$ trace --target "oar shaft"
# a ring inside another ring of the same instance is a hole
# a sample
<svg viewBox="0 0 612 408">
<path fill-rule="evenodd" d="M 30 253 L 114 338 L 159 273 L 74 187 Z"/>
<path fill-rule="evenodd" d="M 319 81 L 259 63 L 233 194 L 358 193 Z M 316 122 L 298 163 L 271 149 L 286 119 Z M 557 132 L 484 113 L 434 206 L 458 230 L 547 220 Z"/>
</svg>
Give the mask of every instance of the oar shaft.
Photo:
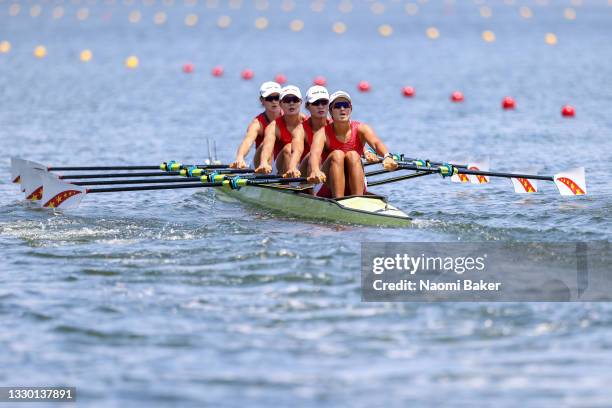
<svg viewBox="0 0 612 408">
<path fill-rule="evenodd" d="M 545 176 L 524 174 L 512 173 L 498 172 L 475 170 L 471 170 L 463 168 L 457 168 L 458 174 L 475 175 L 490 176 L 494 177 L 517 178 L 533 179 L 549 181 L 554 181 L 554 178 L 551 176 Z M 403 169 L 419 171 L 432 172 L 434 173 L 439 172 L 440 168 L 438 167 L 424 167 L 418 166 L 404 162 L 400 162 L 399 168 Z"/>
<path fill-rule="evenodd" d="M 93 171 L 126 170 L 160 170 L 160 165 L 128 165 L 124 166 L 53 166 L 47 167 L 47 171 Z M 208 165 L 200 164 L 194 165 L 183 165 L 180 167 L 184 168 L 192 166 L 195 166 L 202 169 L 224 169 L 229 167 L 229 165 L 223 164 Z"/>
<path fill-rule="evenodd" d="M 73 182 L 69 183 L 72 184 L 82 186 L 109 185 L 143 184 L 170 183 L 184 183 L 190 181 L 199 181 L 199 178 L 191 178 L 181 177 L 179 178 L 154 178 L 122 180 L 103 180 L 93 181 Z"/>
<path fill-rule="evenodd" d="M 489 176 L 511 178 L 518 178 L 533 179 L 549 181 L 554 181 L 554 178 L 551 176 L 546 176 L 523 174 L 496 172 L 486 171 L 463 169 L 459 169 L 459 174 L 476 175 Z"/>
<path fill-rule="evenodd" d="M 451 163 L 454 167 L 461 168 L 466 168 L 469 167 L 465 164 L 457 164 Z M 442 162 L 430 161 L 429 163 L 432 165 L 437 166 L 445 164 L 446 163 Z M 420 160 L 421 159 L 409 158 L 404 158 L 404 161 L 411 162 Z"/>
<path fill-rule="evenodd" d="M 229 181 L 203 183 L 201 182 L 184 183 L 184 184 L 163 185 L 139 186 L 125 187 L 94 188 L 85 190 L 88 193 L 105 193 L 112 192 L 143 191 L 154 190 L 177 189 L 192 188 L 215 187 L 221 187 L 225 185 L 228 185 Z M 308 180 L 305 178 L 279 178 L 272 176 L 267 179 L 250 179 L 244 180 L 247 185 L 285 184 L 294 183 L 302 183 Z"/>
<path fill-rule="evenodd" d="M 160 170 L 160 166 L 141 166 L 135 165 L 133 166 L 55 166 L 47 167 L 47 171 L 97 171 L 120 170 Z"/>
<path fill-rule="evenodd" d="M 82 186 L 111 185 L 143 184 L 172 183 L 183 183 L 191 181 L 201 181 L 200 177 L 188 177 L 171 178 L 150 178 L 140 179 L 118 180 L 109 180 L 87 181 L 81 181 L 69 182 L 72 184 Z M 264 179 L 268 180 L 272 178 L 277 178 L 274 176 L 259 174 L 253 175 L 249 174 L 241 177 L 247 179 Z M 230 173 L 228 177 L 232 176 Z"/>
<path fill-rule="evenodd" d="M 415 178 L 424 176 L 434 174 L 433 172 L 416 172 L 418 173 L 414 173 L 406 175 L 389 178 L 381 180 L 369 181 L 368 182 L 368 187 L 386 184 L 388 183 L 400 181 Z"/>
<path fill-rule="evenodd" d="M 58 178 L 63 180 L 72 179 L 85 179 L 108 178 L 127 178 L 140 177 L 173 176 L 177 176 L 181 173 L 177 171 L 169 171 L 167 172 L 157 172 L 125 173 L 116 173 L 94 174 L 79 174 L 59 176 Z"/>
<path fill-rule="evenodd" d="M 98 188 L 87 189 L 86 193 L 100 193 L 117 192 L 140 191 L 156 190 L 175 189 L 193 188 L 212 187 L 218 187 L 222 186 L 222 182 L 214 183 L 208 183 L 194 182 L 190 183 L 167 185 L 137 186 L 129 187 L 120 187 Z"/>
</svg>

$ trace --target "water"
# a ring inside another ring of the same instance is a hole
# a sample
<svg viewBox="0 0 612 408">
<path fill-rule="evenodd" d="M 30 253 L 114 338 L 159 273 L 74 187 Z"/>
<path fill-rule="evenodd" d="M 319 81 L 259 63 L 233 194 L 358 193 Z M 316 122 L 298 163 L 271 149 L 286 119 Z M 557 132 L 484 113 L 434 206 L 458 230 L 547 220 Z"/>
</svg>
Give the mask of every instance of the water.
<svg viewBox="0 0 612 408">
<path fill-rule="evenodd" d="M 432 1 L 420 4 L 417 16 L 406 15 L 403 1 L 387 1 L 384 14 L 372 14 L 369 2 L 354 2 L 351 13 L 341 13 L 331 0 L 319 14 L 300 1 L 292 12 L 281 11 L 281 2 L 271 1 L 267 10 L 255 10 L 251 1 L 234 10 L 227 3 L 154 5 L 95 2 L 65 3 L 62 19 L 51 18 L 55 2 L 22 2 L 18 16 L 8 15 L 12 3 L 0 2 L 0 40 L 11 41 L 11 52 L 0 55 L 0 138 L 5 160 L 0 161 L 0 262 L 1 385 L 73 385 L 86 405 L 253 406 L 491 405 L 514 406 L 528 400 L 535 406 L 610 406 L 612 308 L 606 304 L 373 304 L 359 302 L 359 253 L 361 241 L 600 241 L 610 240 L 612 200 L 609 178 L 612 126 L 609 114 L 612 46 L 610 42 L 612 9 L 605 1 L 587 1 L 583 5 L 489 2 L 494 16 L 482 19 L 477 3 Z M 508 171 L 534 167 L 543 175 L 584 164 L 590 195 L 578 199 L 558 196 L 555 187 L 541 182 L 541 194 L 526 197 L 514 194 L 509 180 L 497 179 L 486 185 L 457 185 L 435 176 L 381 186 L 375 190 L 417 219 L 410 229 L 385 229 L 307 222 L 239 204 L 220 201 L 212 191 L 172 191 L 88 196 L 78 209 L 53 213 L 25 204 L 8 178 L 10 155 L 52 164 L 154 164 L 171 159 L 200 163 L 208 156 L 206 139 L 215 140 L 221 160 L 230 161 L 249 120 L 258 113 L 257 86 L 281 71 L 304 91 L 316 74 L 326 76 L 330 90 L 345 89 L 354 94 L 354 117 L 370 124 L 393 151 L 435 160 L 489 157 L 493 169 Z M 503 112 L 498 105 L 505 94 L 517 98 L 517 111 Z M 560 107 L 569 102 L 578 109 L 574 120 L 560 118 Z M 450 104 L 447 96 L 457 88 L 467 95 L 464 104 Z M 140 68 L 130 71 L 122 65 L 127 55 L 139 56 Z M 31 52 L 38 43 L 47 46 L 48 57 L 37 61 Z M 371 82 L 372 92 L 360 95 L 354 87 L 363 78 Z M 254 81 L 240 81 L 239 72 L 248 66 L 256 72 Z M 336 20 L 345 22 L 348 32 L 339 36 L 329 29 Z M 399 91 L 407 84 L 416 87 L 416 98 L 404 99 Z M 87 47 L 95 55 L 89 64 L 79 62 L 78 53 Z M 441 37 L 433 42 L 423 34 L 428 26 L 438 27 Z M 386 39 L 376 33 L 380 24 L 391 24 L 394 33 Z M 226 68 L 223 78 L 211 78 L 209 70 L 219 63 Z M 187 13 L 199 14 L 198 25 L 188 28 L 183 21 Z M 496 33 L 495 43 L 485 43 L 479 36 L 486 28 Z M 262 15 L 269 19 L 268 29 L 256 30 L 253 21 Z M 231 25 L 222 31 L 215 24 L 221 15 L 231 16 Z M 153 25 L 153 14 L 167 12 L 166 25 Z M 143 14 L 140 23 L 128 23 L 128 14 L 137 9 Z M 559 41 L 554 47 L 544 43 L 544 33 L 555 33 Z M 294 18 L 305 22 L 301 33 L 287 28 Z M 565 7 L 575 7 L 576 21 L 562 18 Z M 520 18 L 519 6 L 530 6 L 534 18 Z M 187 60 L 196 66 L 192 76 L 179 71 Z M 78 22 L 75 13 L 86 6 L 90 18 Z M 36 19 L 28 14 L 37 3 L 43 8 Z"/>
</svg>

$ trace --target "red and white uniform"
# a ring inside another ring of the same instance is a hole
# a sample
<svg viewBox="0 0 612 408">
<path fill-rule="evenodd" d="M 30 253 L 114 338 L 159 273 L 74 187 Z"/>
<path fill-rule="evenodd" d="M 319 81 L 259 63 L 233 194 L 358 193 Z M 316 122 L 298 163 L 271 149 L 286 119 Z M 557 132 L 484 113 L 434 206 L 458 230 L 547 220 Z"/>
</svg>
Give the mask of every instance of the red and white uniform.
<svg viewBox="0 0 612 408">
<path fill-rule="evenodd" d="M 283 116 L 276 119 L 275 118 L 276 124 L 280 131 L 280 140 L 277 138 L 274 146 L 273 157 L 275 161 L 279 154 L 286 145 L 291 143 L 292 139 L 292 134 L 288 129 Z"/>
<path fill-rule="evenodd" d="M 351 151 L 355 151 L 362 157 L 364 153 L 365 141 L 361 141 L 358 132 L 358 128 L 361 122 L 355 121 L 351 121 L 350 125 L 351 133 L 349 138 L 346 142 L 342 142 L 337 139 L 334 130 L 333 123 L 330 123 L 325 126 L 325 131 L 326 135 L 328 152 L 323 154 L 322 161 L 324 161 L 330 153 L 336 150 L 340 150 L 346 153 Z M 324 183 L 316 194 L 318 197 L 332 198 L 331 190 Z M 345 196 L 350 195 L 350 191 L 348 179 L 347 178 L 345 186 Z M 366 193 L 365 184 L 366 180 L 364 178 L 364 193 Z"/>
<path fill-rule="evenodd" d="M 306 155 L 310 152 L 310 148 L 312 144 L 314 133 L 312 126 L 312 122 L 311 117 L 307 117 L 302 123 L 305 135 L 304 146 L 304 150 L 300 161 L 302 161 Z M 323 152 L 322 163 L 327 157 L 328 153 L 325 151 Z M 331 119 L 327 119 L 327 124 L 331 123 Z"/>
<path fill-rule="evenodd" d="M 330 153 L 331 151 L 340 150 L 344 152 L 356 151 L 361 156 L 363 156 L 364 152 L 365 141 L 361 141 L 358 134 L 358 128 L 361 122 L 355 121 L 350 121 L 351 134 L 349 138 L 346 142 L 340 142 L 336 137 L 332 122 L 325 126 L 325 130 L 327 142 L 327 147 Z"/>
<path fill-rule="evenodd" d="M 263 112 L 259 114 L 256 118 L 259 122 L 261 126 L 264 130 L 270 122 L 265 112 Z M 262 131 L 257 137 L 255 141 L 255 145 L 256 149 L 263 143 L 264 137 L 264 132 Z"/>
</svg>

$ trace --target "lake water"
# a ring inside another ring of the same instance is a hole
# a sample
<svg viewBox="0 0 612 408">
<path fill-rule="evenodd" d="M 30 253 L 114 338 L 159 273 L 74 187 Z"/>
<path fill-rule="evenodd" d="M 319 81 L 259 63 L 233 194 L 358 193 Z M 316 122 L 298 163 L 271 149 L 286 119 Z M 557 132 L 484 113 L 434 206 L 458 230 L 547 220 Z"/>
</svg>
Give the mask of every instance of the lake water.
<svg viewBox="0 0 612 408">
<path fill-rule="evenodd" d="M 204 2 L 0 1 L 0 41 L 10 41 L 10 52 L 0 54 L 0 144 L 2 148 L 0 187 L 0 385 L 76 385 L 80 402 L 95 406 L 316 406 L 517 406 L 610 406 L 612 402 L 612 306 L 594 303 L 363 303 L 360 299 L 360 243 L 366 241 L 609 241 L 612 234 L 612 191 L 609 180 L 612 157 L 612 7 L 605 1 L 422 1 L 411 7 L 404 1 L 354 1 L 350 12 L 339 11 L 340 2 Z M 53 213 L 24 202 L 9 178 L 9 157 L 17 156 L 49 164 L 155 164 L 172 159 L 198 164 L 208 157 L 207 139 L 215 142 L 219 159 L 229 163 L 249 121 L 259 112 L 257 87 L 281 72 L 304 92 L 316 75 L 326 76 L 330 90 L 346 89 L 354 96 L 354 118 L 369 123 L 393 151 L 431 160 L 465 160 L 488 157 L 494 170 L 521 171 L 532 168 L 544 175 L 585 165 L 589 196 L 561 197 L 552 183 L 540 183 L 541 193 L 527 197 L 514 194 L 510 181 L 498 178 L 486 185 L 461 185 L 433 176 L 373 188 L 416 219 L 412 228 L 386 229 L 303 221 L 236 203 L 222 202 L 210 189 L 89 195 L 77 209 Z M 503 111 L 499 104 L 506 94 L 516 98 L 517 110 Z M 576 107 L 576 118 L 562 118 L 559 111 L 566 102 Z M 466 102 L 454 105 L 448 98 L 453 90 L 463 90 Z M 127 70 L 123 61 L 132 54 L 139 58 L 139 68 Z M 355 87 L 360 80 L 370 81 L 372 91 L 360 94 Z M 45 45 L 47 56 L 39 60 L 31 54 L 37 45 Z M 216 79 L 209 74 L 214 65 L 224 65 L 224 76 Z M 254 80 L 239 79 L 242 68 L 254 69 Z M 401 88 L 414 85 L 416 97 L 403 98 Z M 78 61 L 83 49 L 94 52 L 90 63 Z M 335 22 L 345 23 L 344 35 L 331 31 Z M 255 20 L 265 16 L 268 28 L 255 29 Z M 378 28 L 390 24 L 393 34 L 381 37 Z M 180 70 L 186 61 L 195 64 L 190 76 Z M 494 32 L 495 42 L 482 41 L 485 29 Z M 199 16 L 196 26 L 184 24 L 190 13 Z M 217 27 L 221 16 L 231 17 L 227 29 Z M 425 32 L 435 26 L 440 37 L 432 41 Z M 300 19 L 304 28 L 296 33 L 288 27 Z M 545 43 L 547 32 L 556 35 L 557 45 Z M 154 17 L 165 12 L 165 24 L 154 24 Z"/>
</svg>

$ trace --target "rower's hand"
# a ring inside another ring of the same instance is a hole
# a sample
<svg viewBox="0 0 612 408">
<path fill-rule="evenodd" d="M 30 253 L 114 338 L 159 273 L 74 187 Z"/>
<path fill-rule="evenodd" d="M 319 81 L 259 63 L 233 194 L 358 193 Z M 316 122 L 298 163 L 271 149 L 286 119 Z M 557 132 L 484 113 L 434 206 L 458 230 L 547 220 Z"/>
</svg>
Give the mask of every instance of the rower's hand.
<svg viewBox="0 0 612 408">
<path fill-rule="evenodd" d="M 265 162 L 255 169 L 255 173 L 266 174 L 270 174 L 272 173 L 272 169 L 271 165 L 266 162 Z"/>
<path fill-rule="evenodd" d="M 388 171 L 396 170 L 398 168 L 398 164 L 394 159 L 390 157 L 386 157 L 383 161 L 383 168 Z"/>
<path fill-rule="evenodd" d="M 307 179 L 308 182 L 316 184 L 323 183 L 326 181 L 326 175 L 320 170 L 313 170 L 310 174 Z"/>
<path fill-rule="evenodd" d="M 283 178 L 297 178 L 301 177 L 301 172 L 296 168 L 294 168 L 288 171 L 283 174 Z"/>
<path fill-rule="evenodd" d="M 374 162 L 378 162 L 379 160 L 378 156 L 374 153 L 368 150 L 366 150 L 364 154 L 364 156 L 367 162 L 373 163 Z"/>
<path fill-rule="evenodd" d="M 244 159 L 237 159 L 232 163 L 231 163 L 229 167 L 232 168 L 239 169 L 248 167 Z"/>
</svg>

